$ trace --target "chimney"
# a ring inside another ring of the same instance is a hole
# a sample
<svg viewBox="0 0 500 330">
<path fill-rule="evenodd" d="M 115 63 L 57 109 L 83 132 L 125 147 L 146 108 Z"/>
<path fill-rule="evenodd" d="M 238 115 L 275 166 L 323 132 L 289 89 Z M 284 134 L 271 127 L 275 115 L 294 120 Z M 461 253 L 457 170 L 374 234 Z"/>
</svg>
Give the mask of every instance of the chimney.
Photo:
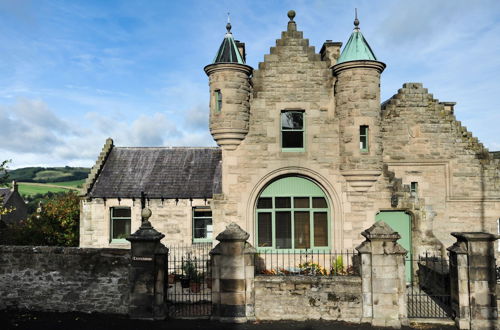
<svg viewBox="0 0 500 330">
<path fill-rule="evenodd" d="M 331 40 L 326 40 L 326 41 L 323 45 L 320 51 L 321 59 L 324 61 L 329 61 L 331 66 L 336 65 L 337 61 L 340 56 L 340 51 L 342 44 L 342 42 L 334 42 Z"/>
<path fill-rule="evenodd" d="M 12 182 L 12 186 L 11 191 L 16 192 L 18 191 L 18 185 L 16 181 L 17 180 L 13 180 Z"/>
<path fill-rule="evenodd" d="M 240 40 L 235 40 L 235 43 L 238 49 L 240 54 L 242 57 L 244 62 L 246 62 L 245 44 L 245 43 L 238 41 Z"/>
<path fill-rule="evenodd" d="M 454 107 L 456 104 L 456 102 L 438 102 L 444 106 L 444 110 L 449 113 L 452 114 L 454 114 Z"/>
</svg>

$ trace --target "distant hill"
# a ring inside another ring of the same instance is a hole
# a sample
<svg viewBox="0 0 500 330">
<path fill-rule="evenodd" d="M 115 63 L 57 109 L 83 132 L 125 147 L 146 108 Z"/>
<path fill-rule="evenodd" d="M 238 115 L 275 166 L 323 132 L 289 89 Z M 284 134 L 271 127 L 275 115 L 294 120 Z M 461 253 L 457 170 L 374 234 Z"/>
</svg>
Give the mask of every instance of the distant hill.
<svg viewBox="0 0 500 330">
<path fill-rule="evenodd" d="M 86 179 L 90 171 L 90 168 L 64 166 L 66 167 L 28 167 L 11 170 L 8 170 L 9 180 L 15 180 L 19 182 L 53 183 L 80 180 Z"/>
</svg>

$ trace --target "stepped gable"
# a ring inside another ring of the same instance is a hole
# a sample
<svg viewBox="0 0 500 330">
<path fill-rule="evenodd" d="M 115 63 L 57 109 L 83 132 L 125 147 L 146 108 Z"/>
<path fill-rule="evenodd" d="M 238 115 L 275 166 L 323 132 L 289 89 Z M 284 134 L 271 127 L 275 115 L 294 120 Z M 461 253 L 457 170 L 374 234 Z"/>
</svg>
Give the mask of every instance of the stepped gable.
<svg viewBox="0 0 500 330">
<path fill-rule="evenodd" d="M 253 84 L 254 98 L 262 97 L 270 101 L 279 101 L 289 102 L 309 100 L 309 94 L 312 98 L 327 97 L 328 93 L 326 89 L 319 90 L 318 87 L 325 86 L 325 82 L 329 82 L 331 87 L 331 73 L 328 62 L 321 59 L 321 55 L 315 51 L 315 47 L 309 45 L 309 40 L 303 37 L 303 31 L 297 31 L 297 26 L 294 20 L 295 13 L 290 10 L 287 30 L 282 32 L 281 38 L 276 40 L 276 46 L 270 48 L 270 53 L 264 56 L 264 61 L 259 63 L 258 70 L 254 70 L 253 75 Z"/>
<path fill-rule="evenodd" d="M 217 148 L 190 148 L 186 147 L 172 148 L 147 148 L 141 147 L 133 148 L 121 147 L 112 149 L 103 166 L 101 171 L 88 195 L 91 198 L 140 198 L 142 190 L 146 193 L 148 198 L 183 199 L 208 199 L 221 192 L 221 150 Z"/>
<path fill-rule="evenodd" d="M 476 155 L 485 155 L 477 157 L 485 157 L 490 158 L 488 149 L 462 125 L 460 121 L 457 121 L 452 111 L 445 109 L 445 105 L 433 97 L 421 83 L 405 83 L 398 93 L 382 104 L 384 132 L 391 131 L 390 140 L 387 135 L 383 146 L 397 144 L 409 147 L 413 144 L 431 143 L 436 146 L 435 150 L 427 154 L 418 153 L 419 158 L 432 159 L 443 159 L 443 154 L 436 152 L 438 146 L 443 148 L 444 153 L 449 152 L 445 156 L 453 158 L 453 154 L 459 151 L 458 145 L 463 146 L 463 152 Z M 391 158 L 400 160 L 405 157 L 399 152 L 400 156 L 395 156 L 389 147 L 388 154 Z M 450 137 L 454 138 L 452 151 L 445 146 L 450 143 Z M 416 154 L 408 153 L 409 158 Z"/>
</svg>

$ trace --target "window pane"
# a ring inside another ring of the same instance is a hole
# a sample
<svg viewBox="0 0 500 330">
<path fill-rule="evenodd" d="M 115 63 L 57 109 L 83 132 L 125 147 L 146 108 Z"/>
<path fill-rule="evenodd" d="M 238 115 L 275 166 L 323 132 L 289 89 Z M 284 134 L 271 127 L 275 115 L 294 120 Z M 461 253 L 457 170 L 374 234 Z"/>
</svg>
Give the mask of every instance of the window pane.
<svg viewBox="0 0 500 330">
<path fill-rule="evenodd" d="M 285 148 L 303 148 L 303 132 L 301 131 L 282 131 L 282 147 Z"/>
<path fill-rule="evenodd" d="M 313 208 L 327 208 L 327 203 L 325 199 L 326 198 L 321 197 L 313 197 Z"/>
<path fill-rule="evenodd" d="M 309 208 L 309 197 L 295 197 L 294 200 L 294 208 Z"/>
<path fill-rule="evenodd" d="M 131 212 L 130 208 L 113 208 L 112 211 L 112 216 L 115 217 L 125 217 L 130 218 L 131 216 Z"/>
<path fill-rule="evenodd" d="M 194 217 L 212 217 L 212 212 L 209 210 L 195 210 L 194 213 Z"/>
<path fill-rule="evenodd" d="M 317 247 L 328 246 L 328 234 L 327 217 L 327 213 L 325 212 L 315 212 L 314 215 L 314 245 Z"/>
<path fill-rule="evenodd" d="M 212 219 L 210 218 L 195 218 L 194 221 L 194 238 L 202 238 L 200 239 L 206 238 L 210 238 L 209 235 L 209 230 L 207 229 L 211 228 L 212 223 Z"/>
<path fill-rule="evenodd" d="M 261 247 L 271 247 L 272 245 L 272 217 L 271 213 L 258 213 L 258 246 Z"/>
<path fill-rule="evenodd" d="M 276 197 L 275 200 L 276 208 L 291 208 L 291 198 L 289 197 Z"/>
<path fill-rule="evenodd" d="M 257 208 L 260 209 L 268 209 L 272 208 L 272 198 L 268 197 L 270 198 L 260 198 L 258 199 Z"/>
<path fill-rule="evenodd" d="M 130 235 L 130 219 L 114 219 L 112 222 L 112 231 L 113 235 L 112 239 L 124 239 Z"/>
<path fill-rule="evenodd" d="M 294 216 L 295 244 L 295 248 L 310 248 L 310 223 L 309 212 L 294 212 Z"/>
<path fill-rule="evenodd" d="M 300 129 L 300 131 L 303 127 L 303 112 L 291 111 L 281 112 L 281 119 L 282 129 Z"/>
<path fill-rule="evenodd" d="M 292 244 L 291 243 L 291 212 L 276 212 L 276 249 L 284 249 L 291 248 Z"/>
</svg>

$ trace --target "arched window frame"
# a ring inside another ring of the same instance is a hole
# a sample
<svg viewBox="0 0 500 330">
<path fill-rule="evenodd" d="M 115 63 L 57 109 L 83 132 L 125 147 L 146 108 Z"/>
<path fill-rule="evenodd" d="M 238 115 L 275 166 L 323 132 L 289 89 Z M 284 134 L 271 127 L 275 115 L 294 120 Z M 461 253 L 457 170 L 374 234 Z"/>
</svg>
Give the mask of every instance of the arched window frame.
<svg viewBox="0 0 500 330">
<path fill-rule="evenodd" d="M 323 189 L 314 181 L 302 176 L 287 176 L 275 180 L 266 186 L 259 195 L 256 201 L 255 208 L 255 245 L 258 251 L 273 251 L 285 253 L 303 251 L 327 251 L 331 249 L 332 245 L 332 223 L 331 219 L 332 215 L 331 202 Z M 291 248 L 278 248 L 277 243 L 276 220 L 277 212 L 290 212 L 291 218 L 291 231 L 290 236 L 291 244 Z M 295 240 L 298 238 L 295 234 L 296 212 L 309 212 L 309 248 L 297 248 Z M 268 189 L 274 184 L 282 180 L 298 180 L 308 184 L 311 187 L 315 187 L 314 191 L 309 191 L 306 188 L 301 191 L 283 192 L 270 195 Z M 272 232 L 271 236 L 272 244 L 269 246 L 259 246 L 259 213 L 271 213 L 271 227 Z M 315 233 L 315 213 L 326 213 L 326 245 L 317 246 L 317 239 Z M 285 198 L 290 197 L 290 207 L 277 207 L 276 202 L 276 198 Z M 295 202 L 295 198 L 302 198 L 307 197 L 309 200 L 309 207 L 296 207 Z M 272 207 L 259 207 L 259 202 L 260 198 L 272 198 Z M 326 203 L 326 207 L 313 207 L 313 198 L 323 198 Z"/>
</svg>

